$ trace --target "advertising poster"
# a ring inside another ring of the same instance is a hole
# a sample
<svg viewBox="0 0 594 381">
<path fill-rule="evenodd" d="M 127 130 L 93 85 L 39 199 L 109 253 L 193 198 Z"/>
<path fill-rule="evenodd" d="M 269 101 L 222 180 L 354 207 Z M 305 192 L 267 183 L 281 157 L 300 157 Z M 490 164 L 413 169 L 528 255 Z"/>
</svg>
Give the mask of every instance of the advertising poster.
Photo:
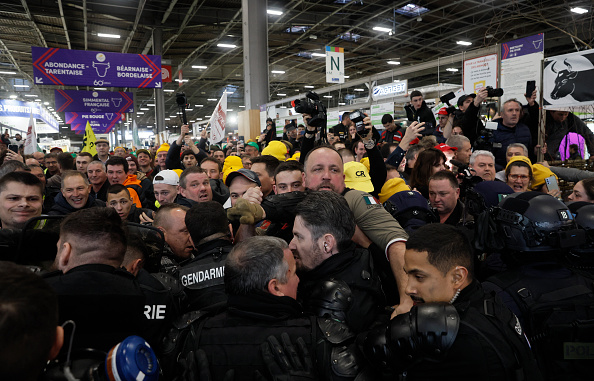
<svg viewBox="0 0 594 381">
<path fill-rule="evenodd" d="M 370 110 L 372 125 L 379 129 L 383 129 L 384 128 L 381 120 L 384 114 L 389 114 L 393 116 L 394 112 L 394 102 L 383 103 L 375 104 L 371 105 Z"/>
<path fill-rule="evenodd" d="M 498 59 L 497 53 L 466 60 L 464 62 L 463 83 L 464 91 L 467 93 L 471 93 L 488 86 L 495 88 L 497 87 Z"/>
<path fill-rule="evenodd" d="M 525 99 L 524 95 L 527 81 L 536 81 L 537 92 L 541 90 L 540 82 L 542 66 L 542 61 L 544 57 L 544 35 L 543 33 L 501 44 L 501 78 L 500 85 L 504 92 L 502 98 L 502 102 L 514 98 L 525 104 Z"/>
<path fill-rule="evenodd" d="M 546 109 L 558 109 L 561 107 L 571 107 L 591 105 L 594 104 L 594 67 L 594 49 L 562 55 L 550 57 L 546 58 L 544 63 L 543 82 L 543 107 Z"/>
<path fill-rule="evenodd" d="M 96 113 L 129 113 L 134 112 L 133 92 L 127 92 L 90 91 L 69 90 L 55 90 L 55 108 L 57 112 L 73 112 Z"/>
<path fill-rule="evenodd" d="M 161 57 L 153 55 L 129 54 L 106 52 L 86 51 L 52 48 L 32 47 L 32 53 L 34 80 L 35 84 L 42 85 L 105 86 L 143 88 L 162 88 Z"/>
<path fill-rule="evenodd" d="M 31 102 L 25 102 L 14 100 L 0 99 L 0 118 L 12 119 L 16 117 L 19 118 L 24 118 L 25 124 L 23 127 L 16 127 L 22 131 L 26 131 L 28 127 L 28 122 L 31 115 L 32 114 L 34 118 L 39 119 L 46 123 L 54 132 L 58 132 L 58 121 L 45 109 L 37 103 Z M 11 123 L 7 123 L 7 125 L 12 125 Z M 42 132 L 38 130 L 37 133 Z"/>
<path fill-rule="evenodd" d="M 372 92 L 372 98 L 375 100 L 388 98 L 392 98 L 398 96 L 406 96 L 408 93 L 408 83 L 407 79 L 402 81 L 395 81 L 392 83 L 377 86 L 373 87 Z"/>
</svg>

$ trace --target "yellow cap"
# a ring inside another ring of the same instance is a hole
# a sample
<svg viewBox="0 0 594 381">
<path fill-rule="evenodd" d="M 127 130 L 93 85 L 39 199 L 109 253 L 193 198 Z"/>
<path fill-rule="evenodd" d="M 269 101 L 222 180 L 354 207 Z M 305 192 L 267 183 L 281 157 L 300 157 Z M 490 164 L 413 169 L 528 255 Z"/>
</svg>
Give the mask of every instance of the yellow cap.
<svg viewBox="0 0 594 381">
<path fill-rule="evenodd" d="M 522 161 L 526 163 L 530 166 L 532 167 L 532 164 L 529 158 L 525 156 L 513 156 L 507 164 L 506 166 L 506 170 L 508 166 L 509 167 L 510 164 L 516 161 Z"/>
<path fill-rule="evenodd" d="M 410 191 L 410 188 L 405 182 L 402 178 L 392 178 L 385 182 L 379 194 L 379 199 L 382 204 L 388 200 L 391 196 L 398 192 L 405 191 Z"/>
<path fill-rule="evenodd" d="M 263 155 L 270 155 L 276 158 L 281 161 L 286 161 L 286 155 L 288 152 L 288 150 L 285 144 L 280 141 L 271 141 L 266 148 L 263 149 L 262 154 Z"/>
<path fill-rule="evenodd" d="M 352 161 L 344 164 L 345 185 L 350 188 L 366 192 L 373 192 L 374 188 L 369 175 L 369 172 L 365 166 L 361 162 Z"/>
<path fill-rule="evenodd" d="M 536 191 L 540 190 L 540 188 L 545 183 L 545 179 L 554 175 L 558 182 L 558 177 L 548 168 L 540 164 L 535 164 L 532 166 L 533 176 L 533 180 L 531 184 L 531 189 Z"/>
<path fill-rule="evenodd" d="M 157 150 L 157 155 L 160 152 L 168 152 L 170 145 L 167 143 L 163 143 Z"/>
<path fill-rule="evenodd" d="M 180 177 L 183 171 L 184 170 L 178 169 L 173 169 L 174 172 L 177 173 L 178 177 Z"/>
<path fill-rule="evenodd" d="M 225 158 L 223 165 L 223 172 L 224 172 L 230 167 L 243 168 L 243 164 L 241 158 L 237 156 L 232 155 Z"/>
<path fill-rule="evenodd" d="M 300 154 L 300 152 L 296 152 L 291 158 L 287 159 L 287 161 L 293 160 L 294 161 L 299 161 L 300 159 L 301 152 Z"/>
<path fill-rule="evenodd" d="M 361 159 L 360 163 L 362 163 L 366 167 L 369 172 L 370 170 L 370 165 L 369 158 L 367 157 L 365 157 Z"/>
</svg>

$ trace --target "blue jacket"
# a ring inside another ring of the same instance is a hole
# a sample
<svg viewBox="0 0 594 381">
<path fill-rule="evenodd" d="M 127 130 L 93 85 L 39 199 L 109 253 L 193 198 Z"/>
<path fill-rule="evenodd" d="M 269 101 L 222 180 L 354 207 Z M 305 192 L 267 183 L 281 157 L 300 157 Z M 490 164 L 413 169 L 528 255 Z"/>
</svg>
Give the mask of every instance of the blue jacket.
<svg viewBox="0 0 594 381">
<path fill-rule="evenodd" d="M 513 143 L 523 143 L 528 149 L 530 153 L 532 149 L 532 141 L 530 129 L 525 124 L 519 123 L 513 128 L 506 127 L 502 123 L 501 119 L 497 121 L 498 126 L 497 130 L 493 132 L 493 142 L 502 144 L 500 148 L 493 148 L 493 153 L 495 157 L 495 163 L 505 168 L 506 162 L 506 151 L 508 146 Z"/>
</svg>

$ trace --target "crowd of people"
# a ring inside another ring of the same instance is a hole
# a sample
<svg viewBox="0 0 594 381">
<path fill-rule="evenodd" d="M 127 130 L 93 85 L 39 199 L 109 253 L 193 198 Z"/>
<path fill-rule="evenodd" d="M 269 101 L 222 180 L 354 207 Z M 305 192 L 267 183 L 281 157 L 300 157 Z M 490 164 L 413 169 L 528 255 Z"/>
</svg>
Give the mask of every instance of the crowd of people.
<svg viewBox="0 0 594 381">
<path fill-rule="evenodd" d="M 345 380 L 349 379 L 590 380 L 594 362 L 590 351 L 594 336 L 594 173 L 536 162 L 537 151 L 558 159 L 564 130 L 583 134 L 589 151 L 594 147 L 594 136 L 575 115 L 553 111 L 547 121 L 547 145 L 537 146 L 538 106 L 535 93 L 527 95 L 525 105 L 514 99 L 504 102 L 492 137 L 485 148 L 479 109 L 487 97 L 486 90 L 460 97 L 455 110 L 443 108 L 434 116 L 419 91 L 412 91 L 407 113 L 411 124 L 402 128 L 389 113 L 383 116 L 381 134 L 366 116 L 363 130 L 357 131 L 347 112 L 328 131 L 309 125 L 312 115 L 303 114 L 303 124 L 288 123 L 279 138 L 272 119 L 258 138 L 226 146 L 210 145 L 206 129 L 195 142 L 185 124 L 177 140 L 147 149 L 114 148 L 103 138 L 95 142 L 97 154 L 62 152 L 60 148 L 28 156 L 0 145 L 0 380 L 78 379 L 102 373 L 105 352 L 114 364 L 118 344 L 137 334 L 142 340 L 141 377 L 169 380 Z M 576 183 L 566 201 L 550 180 L 562 178 Z M 134 362 L 137 354 L 119 354 Z"/>
</svg>

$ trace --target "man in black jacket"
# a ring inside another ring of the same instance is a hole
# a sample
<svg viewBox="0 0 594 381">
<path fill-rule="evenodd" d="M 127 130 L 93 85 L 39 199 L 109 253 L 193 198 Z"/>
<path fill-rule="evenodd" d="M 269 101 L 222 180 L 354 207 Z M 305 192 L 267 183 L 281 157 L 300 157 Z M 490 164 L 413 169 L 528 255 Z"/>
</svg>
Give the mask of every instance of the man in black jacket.
<svg viewBox="0 0 594 381">
<path fill-rule="evenodd" d="M 423 95 L 420 91 L 416 90 L 411 92 L 410 97 L 411 101 L 409 106 L 407 106 L 407 114 L 408 120 L 412 122 L 416 121 L 420 123 L 424 121 L 427 128 L 430 125 L 435 127 L 436 123 L 436 119 L 431 110 L 426 104 L 424 100 Z"/>
<path fill-rule="evenodd" d="M 48 215 L 65 215 L 83 209 L 93 207 L 106 207 L 105 202 L 97 199 L 90 194 L 91 186 L 86 176 L 77 171 L 70 170 L 63 172 L 62 178 L 61 192 L 55 198 L 55 202 Z"/>
<path fill-rule="evenodd" d="M 332 279 L 344 281 L 347 287 L 344 292 L 351 295 L 352 300 L 349 307 L 337 312 L 334 318 L 340 320 L 358 333 L 369 328 L 378 319 L 380 310 L 384 309 L 386 303 L 379 278 L 373 269 L 373 263 L 368 249 L 355 249 L 351 239 L 355 231 L 354 217 L 344 197 L 334 192 L 315 192 L 310 194 L 297 206 L 293 230 L 294 236 L 289 246 L 294 254 L 301 279 L 300 296 L 307 310 L 312 313 L 322 315 L 312 294 L 317 289 L 327 288 L 327 281 Z"/>
</svg>

